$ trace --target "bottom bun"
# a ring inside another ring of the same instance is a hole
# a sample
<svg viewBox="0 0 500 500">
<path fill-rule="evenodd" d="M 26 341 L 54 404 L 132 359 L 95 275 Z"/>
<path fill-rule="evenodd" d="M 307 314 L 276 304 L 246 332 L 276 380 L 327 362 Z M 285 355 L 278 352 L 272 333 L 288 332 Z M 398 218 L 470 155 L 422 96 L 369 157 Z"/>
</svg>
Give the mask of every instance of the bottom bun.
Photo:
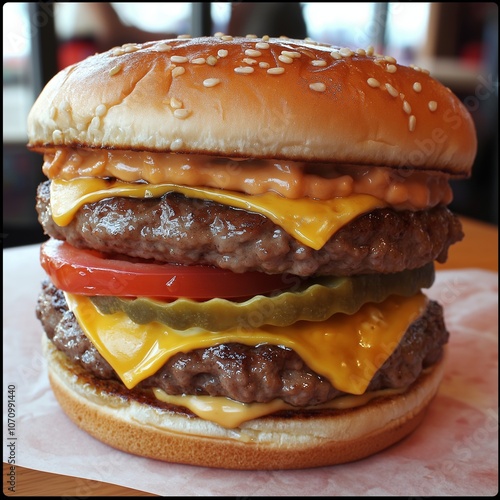
<svg viewBox="0 0 500 500">
<path fill-rule="evenodd" d="M 334 410 L 286 412 L 246 422 L 236 429 L 226 429 L 216 424 L 182 412 L 153 406 L 141 400 L 135 400 L 113 391 L 73 363 L 44 336 L 44 350 L 48 361 L 49 379 L 56 398 L 70 419 L 90 435 L 111 446 L 129 453 L 170 462 L 229 469 L 256 470 L 297 469 L 332 465 L 355 461 L 374 454 L 399 441 L 413 431 L 423 419 L 427 408 L 437 391 L 444 372 L 444 361 L 428 369 L 404 393 L 373 399 L 365 405 L 345 410 Z"/>
</svg>

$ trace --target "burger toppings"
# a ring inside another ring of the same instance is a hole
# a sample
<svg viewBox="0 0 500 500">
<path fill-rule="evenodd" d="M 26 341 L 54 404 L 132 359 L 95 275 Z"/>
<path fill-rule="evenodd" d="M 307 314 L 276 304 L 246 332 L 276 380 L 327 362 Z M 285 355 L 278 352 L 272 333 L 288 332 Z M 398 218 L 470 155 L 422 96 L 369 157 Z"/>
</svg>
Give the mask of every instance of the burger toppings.
<svg viewBox="0 0 500 500">
<path fill-rule="evenodd" d="M 122 258 L 114 258 L 97 251 L 77 249 L 62 241 L 50 240 L 42 245 L 40 254 L 41 264 L 51 279 L 61 290 L 83 295 L 117 295 L 125 297 L 146 296 L 167 299 L 182 297 L 201 300 L 215 297 L 228 298 L 239 298 L 259 294 L 264 294 L 289 288 L 296 282 L 293 278 L 275 274 L 273 275 L 255 272 L 235 274 L 231 271 L 207 266 L 187 266 L 135 261 Z"/>
<path fill-rule="evenodd" d="M 432 263 L 420 269 L 393 274 L 381 275 L 376 274 L 339 278 L 328 277 L 315 279 L 311 278 L 302 283 L 290 276 L 283 277 L 283 286 L 289 285 L 297 281 L 289 290 L 274 292 L 271 296 L 257 295 L 243 302 L 236 302 L 220 298 L 214 298 L 201 302 L 182 298 L 169 302 L 154 300 L 143 297 L 135 299 L 124 298 L 126 290 L 121 297 L 93 295 L 90 299 L 102 314 L 112 314 L 121 311 L 127 314 L 135 323 L 146 324 L 155 321 L 176 329 L 181 330 L 197 327 L 212 331 L 221 331 L 237 326 L 241 328 L 255 328 L 263 325 L 288 326 L 298 321 L 324 321 L 336 313 L 353 314 L 366 302 L 380 303 L 393 294 L 406 297 L 416 294 L 423 288 L 429 288 L 434 280 L 434 271 Z"/>
<path fill-rule="evenodd" d="M 263 215 L 209 201 L 190 199 L 176 193 L 167 193 L 159 198 L 136 199 L 120 197 L 109 198 L 81 206 L 68 226 L 60 227 L 54 223 L 50 208 L 50 192 L 48 183 L 43 183 L 38 192 L 37 210 L 45 232 L 55 238 L 68 241 L 72 246 L 97 250 L 104 253 L 185 265 L 212 265 L 238 273 L 256 271 L 274 274 L 288 273 L 300 276 L 308 276 L 316 274 L 341 276 L 382 272 L 393 273 L 421 267 L 435 259 L 442 261 L 446 258 L 448 247 L 463 237 L 459 220 L 445 207 L 440 206 L 428 211 L 396 211 L 389 209 L 381 209 L 361 215 L 337 231 L 319 251 L 304 245 Z"/>
<path fill-rule="evenodd" d="M 320 249 L 332 234 L 339 228 L 360 214 L 385 205 L 386 204 L 371 195 L 355 194 L 345 197 L 337 197 L 330 200 L 318 200 L 307 198 L 295 200 L 287 200 L 271 192 L 258 195 L 247 195 L 241 193 L 204 188 L 195 188 L 169 184 L 158 185 L 125 183 L 120 181 L 109 182 L 103 179 L 76 179 L 72 181 L 55 180 L 51 181 L 51 204 L 52 218 L 56 224 L 63 226 L 67 225 L 79 208 L 86 204 L 113 197 L 150 198 L 158 198 L 167 193 L 180 193 L 191 199 L 209 200 L 236 208 L 262 214 L 284 229 L 296 239 L 313 248 Z"/>
<path fill-rule="evenodd" d="M 139 383 L 134 390 L 154 388 L 173 395 L 206 395 L 230 398 L 235 401 L 269 403 L 277 398 L 293 406 L 308 406 L 321 404 L 344 395 L 343 391 L 334 387 L 327 377 L 312 369 L 296 351 L 281 345 L 263 343 L 254 347 L 237 343 L 223 343 L 219 345 L 199 348 L 172 355 L 156 372 Z M 442 356 L 442 346 L 446 343 L 448 334 L 443 326 L 441 308 L 436 302 L 429 302 L 427 307 L 403 334 L 399 342 L 389 341 L 385 333 L 384 356 L 386 360 L 381 364 L 377 357 L 379 368 L 371 378 L 367 367 L 373 370 L 369 362 L 361 368 L 358 379 L 367 384 L 366 392 L 392 388 L 404 388 L 413 382 L 422 369 L 437 361 Z M 37 312 L 50 339 L 72 359 L 100 378 L 119 380 L 117 373 L 83 333 L 73 314 L 68 311 L 63 295 L 54 286 L 47 283 L 39 300 Z M 267 407 L 266 413 L 272 412 L 274 407 Z M 371 329 L 365 324 L 366 333 Z M 315 339 L 310 339 L 313 345 Z M 318 350 L 324 349 L 318 345 Z"/>
<path fill-rule="evenodd" d="M 199 348 L 235 342 L 256 346 L 263 343 L 284 346 L 294 350 L 310 368 L 327 377 L 337 389 L 353 394 L 362 394 L 377 370 L 390 355 L 411 323 L 423 313 L 427 302 L 423 293 L 407 298 L 392 296 L 380 304 L 365 304 L 358 312 L 351 315 L 337 314 L 322 322 L 298 322 L 286 328 L 265 325 L 247 330 L 236 326 L 221 332 L 211 332 L 197 328 L 179 331 L 154 322 L 143 325 L 136 324 L 125 314 L 101 315 L 88 297 L 67 294 L 69 306 L 87 336 L 119 375 L 124 384 L 129 388 L 155 373 L 169 357 L 179 352 L 187 352 Z"/>
<path fill-rule="evenodd" d="M 340 165 L 267 159 L 228 158 L 203 155 L 167 154 L 126 151 L 91 150 L 80 148 L 59 148 L 46 151 L 43 172 L 51 179 L 65 180 L 98 178 L 105 179 L 116 179 L 130 183 L 174 184 L 198 188 L 202 186 L 256 195 L 271 191 L 289 199 L 309 198 L 324 200 L 356 194 L 369 194 L 398 209 L 425 209 L 451 202 L 452 194 L 449 184 L 449 176 L 438 172 L 422 172 L 410 168 L 406 170 L 362 165 Z M 176 107 L 183 105 L 177 102 Z"/>
</svg>

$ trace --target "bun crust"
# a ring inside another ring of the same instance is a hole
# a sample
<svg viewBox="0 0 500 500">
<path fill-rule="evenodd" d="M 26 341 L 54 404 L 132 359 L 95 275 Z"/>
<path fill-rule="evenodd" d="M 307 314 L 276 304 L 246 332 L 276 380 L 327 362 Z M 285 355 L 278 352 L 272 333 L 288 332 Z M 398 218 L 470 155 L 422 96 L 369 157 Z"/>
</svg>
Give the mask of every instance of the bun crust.
<svg viewBox="0 0 500 500">
<path fill-rule="evenodd" d="M 218 468 L 258 470 L 297 469 L 332 465 L 354 461 L 379 452 L 410 434 L 420 423 L 429 404 L 437 391 L 444 369 L 443 361 L 424 373 L 406 393 L 372 401 L 364 406 L 347 410 L 326 410 L 322 413 L 305 412 L 289 418 L 272 416 L 247 422 L 238 429 L 227 430 L 210 422 L 175 411 L 160 410 L 137 400 L 126 400 L 89 382 L 89 376 L 54 347 L 44 334 L 44 351 L 48 362 L 50 383 L 57 400 L 74 423 L 102 442 L 129 453 L 165 461 Z"/>
<path fill-rule="evenodd" d="M 374 165 L 438 170 L 459 176 L 468 176 L 476 153 L 476 136 L 473 122 L 467 110 L 453 93 L 421 70 L 398 65 L 393 59 L 378 55 L 369 56 L 338 48 L 298 40 L 204 37 L 189 39 L 176 39 L 139 45 L 129 44 L 89 58 L 60 72 L 50 81 L 33 106 L 28 119 L 29 146 L 35 149 L 50 146 L 77 146 L 163 152 L 197 153 L 234 157 L 269 158 Z"/>
</svg>

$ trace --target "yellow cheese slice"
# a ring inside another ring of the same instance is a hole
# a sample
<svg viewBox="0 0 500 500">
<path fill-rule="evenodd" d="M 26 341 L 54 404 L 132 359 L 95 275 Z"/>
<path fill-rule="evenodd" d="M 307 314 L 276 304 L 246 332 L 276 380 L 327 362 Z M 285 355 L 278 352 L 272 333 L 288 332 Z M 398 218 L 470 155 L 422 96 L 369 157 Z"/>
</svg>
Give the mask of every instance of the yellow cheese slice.
<svg viewBox="0 0 500 500">
<path fill-rule="evenodd" d="M 336 314 L 327 320 L 320 322 L 300 321 L 284 328 L 267 325 L 251 330 L 236 327 L 225 331 L 216 333 L 197 328 L 182 331 L 178 331 L 156 322 L 143 325 L 136 324 L 123 312 L 106 315 L 99 312 L 88 297 L 66 293 L 67 302 L 86 335 L 117 373 L 127 388 L 131 388 L 160 369 L 169 358 L 178 353 L 225 343 L 236 342 L 252 346 L 265 343 L 287 347 L 294 350 L 312 370 L 326 377 L 337 389 L 352 394 L 363 394 L 377 370 L 381 367 L 397 346 L 410 324 L 418 318 L 426 307 L 427 298 L 421 293 L 409 298 L 394 296 L 379 304 L 367 303 L 355 315 Z"/>
<path fill-rule="evenodd" d="M 343 226 L 361 214 L 388 205 L 383 201 L 370 195 L 358 194 L 326 200 L 303 198 L 292 200 L 271 192 L 255 195 L 210 188 L 187 187 L 174 184 L 164 184 L 128 183 L 120 181 L 109 182 L 98 178 L 79 178 L 72 180 L 53 179 L 51 183 L 51 209 L 54 222 L 60 226 L 68 225 L 80 207 L 85 204 L 116 196 L 138 198 L 159 197 L 168 192 L 175 191 L 191 198 L 204 199 L 262 214 L 270 219 L 303 244 L 317 250 L 323 247 L 330 237 Z"/>
<path fill-rule="evenodd" d="M 214 422 L 226 428 L 236 428 L 244 422 L 283 410 L 297 410 L 297 408 L 279 399 L 266 403 L 243 403 L 224 397 L 185 395 L 169 395 L 159 388 L 154 388 L 153 391 L 156 398 L 166 403 L 187 408 L 200 418 Z M 407 387 L 395 389 L 385 389 L 367 392 L 361 395 L 347 395 L 336 398 L 326 403 L 305 408 L 318 409 L 349 409 L 364 405 L 374 398 L 395 395 L 403 393 Z"/>
</svg>

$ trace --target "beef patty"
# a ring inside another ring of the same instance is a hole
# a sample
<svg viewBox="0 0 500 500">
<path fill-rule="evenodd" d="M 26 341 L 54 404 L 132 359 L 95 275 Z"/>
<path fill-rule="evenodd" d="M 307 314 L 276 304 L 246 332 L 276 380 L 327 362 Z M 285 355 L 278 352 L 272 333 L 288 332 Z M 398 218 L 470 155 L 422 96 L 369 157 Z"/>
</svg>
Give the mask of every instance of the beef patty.
<svg viewBox="0 0 500 500">
<path fill-rule="evenodd" d="M 50 207 L 50 180 L 39 185 L 37 197 L 37 212 L 45 233 L 57 239 L 65 240 L 76 247 L 169 263 L 213 265 L 236 272 L 261 271 L 272 274 L 287 273 L 303 276 L 320 275 L 344 276 L 373 273 L 393 273 L 420 267 L 432 261 L 445 262 L 450 245 L 463 239 L 460 221 L 446 207 L 440 206 L 427 211 L 398 211 L 383 208 L 360 216 L 342 228 L 319 251 L 305 246 L 264 216 L 209 201 L 189 199 L 178 193 L 170 192 L 159 198 L 141 199 L 115 197 L 84 205 L 67 227 L 59 227 L 53 222 Z"/>
<path fill-rule="evenodd" d="M 235 343 L 229 343 L 177 354 L 170 358 L 159 371 L 138 384 L 137 389 L 157 387 L 172 395 L 188 394 L 195 395 L 225 396 L 241 402 L 268 402 L 278 398 L 297 407 L 319 404 L 345 394 L 331 386 L 330 382 L 310 369 L 294 351 L 288 348 L 266 344 L 253 347 Z M 368 387 L 368 391 L 390 388 L 403 388 L 415 381 L 423 369 L 440 359 L 449 335 L 444 325 L 442 308 L 437 302 L 429 301 L 426 311 L 409 328 L 396 349 L 375 375 Z M 37 317 L 41 321 L 47 335 L 59 350 L 63 351 L 73 361 L 100 379 L 107 380 L 119 380 L 116 373 L 83 333 L 74 316 L 69 310 L 62 292 L 46 280 L 37 304 Z"/>
</svg>

